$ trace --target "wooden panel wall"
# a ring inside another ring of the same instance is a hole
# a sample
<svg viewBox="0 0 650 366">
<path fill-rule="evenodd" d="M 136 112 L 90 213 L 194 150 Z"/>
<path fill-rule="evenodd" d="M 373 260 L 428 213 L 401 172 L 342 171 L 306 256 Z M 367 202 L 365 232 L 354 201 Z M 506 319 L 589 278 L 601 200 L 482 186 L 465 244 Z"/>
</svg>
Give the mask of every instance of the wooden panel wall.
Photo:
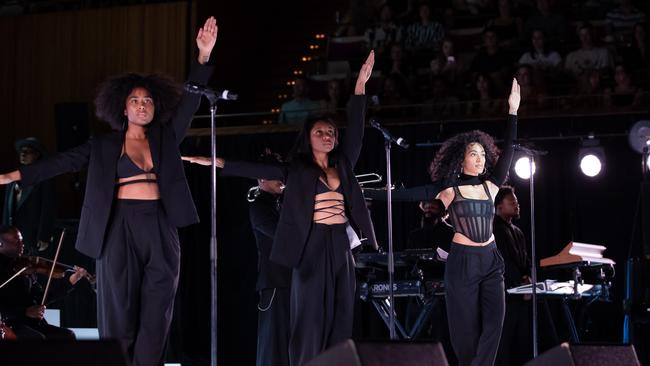
<svg viewBox="0 0 650 366">
<path fill-rule="evenodd" d="M 96 86 L 110 75 L 131 71 L 147 73 L 159 72 L 167 74 L 182 82 L 186 72 L 186 50 L 193 50 L 193 37 L 188 36 L 188 2 L 179 2 L 68 12 L 30 15 L 0 19 L 0 171 L 12 170 L 18 165 L 13 146 L 15 139 L 33 135 L 42 140 L 50 152 L 56 149 L 54 104 L 68 102 L 88 102 L 90 114 L 94 113 L 92 102 Z"/>
</svg>

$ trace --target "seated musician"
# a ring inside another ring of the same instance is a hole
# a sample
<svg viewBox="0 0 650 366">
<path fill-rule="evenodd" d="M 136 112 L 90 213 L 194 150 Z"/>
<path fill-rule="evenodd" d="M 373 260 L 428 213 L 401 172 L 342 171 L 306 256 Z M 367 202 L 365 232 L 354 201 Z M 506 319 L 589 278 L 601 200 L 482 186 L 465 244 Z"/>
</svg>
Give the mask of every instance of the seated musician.
<svg viewBox="0 0 650 366">
<path fill-rule="evenodd" d="M 433 249 L 440 248 L 449 253 L 450 246 L 454 233 L 453 228 L 445 221 L 446 211 L 441 201 L 436 199 L 428 201 L 420 201 L 419 206 L 422 212 L 420 227 L 410 232 L 408 238 L 409 248 L 431 248 Z"/>
<path fill-rule="evenodd" d="M 4 287 L 0 288 L 0 312 L 6 325 L 12 328 L 18 339 L 75 339 L 74 333 L 67 329 L 58 327 L 48 324 L 44 317 L 45 305 L 40 305 L 43 294 L 43 288 L 37 280 L 37 275 L 28 270 L 21 275 L 6 283 Z M 24 248 L 21 232 L 16 228 L 11 226 L 0 226 L 0 284 L 4 283 L 23 267 L 15 268 L 16 260 L 22 255 Z M 53 295 L 47 297 L 52 299 L 71 290 L 78 281 L 87 275 L 86 270 L 80 267 L 76 267 L 71 271 L 66 273 L 65 277 L 57 280 L 53 279 L 50 286 Z"/>
</svg>

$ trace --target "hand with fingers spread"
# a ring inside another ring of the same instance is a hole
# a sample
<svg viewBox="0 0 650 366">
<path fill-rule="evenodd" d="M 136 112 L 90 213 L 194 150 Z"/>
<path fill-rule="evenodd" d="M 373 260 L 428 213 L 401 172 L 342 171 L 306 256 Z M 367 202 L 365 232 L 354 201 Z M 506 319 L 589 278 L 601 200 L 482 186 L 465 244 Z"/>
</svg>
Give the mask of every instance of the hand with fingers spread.
<svg viewBox="0 0 650 366">
<path fill-rule="evenodd" d="M 213 48 L 217 39 L 218 29 L 215 17 L 209 17 L 206 21 L 203 27 L 199 29 L 196 39 L 197 46 L 199 50 L 199 54 L 198 61 L 201 64 L 205 64 L 209 59 Z"/>
<path fill-rule="evenodd" d="M 365 85 L 368 80 L 372 74 L 372 70 L 374 65 L 375 57 L 374 51 L 371 51 L 368 57 L 364 63 L 361 68 L 356 82 L 355 89 L 355 95 L 365 95 Z"/>
<path fill-rule="evenodd" d="M 508 99 L 509 109 L 509 114 L 513 115 L 517 115 L 517 112 L 521 101 L 520 86 L 515 78 L 513 78 L 511 92 Z"/>
<path fill-rule="evenodd" d="M 197 156 L 182 156 L 181 159 L 188 162 L 192 163 L 206 166 L 210 166 L 211 164 L 211 158 L 209 157 Z M 223 168 L 226 161 L 222 158 L 217 158 L 219 157 L 215 158 L 215 163 L 218 168 Z"/>
</svg>

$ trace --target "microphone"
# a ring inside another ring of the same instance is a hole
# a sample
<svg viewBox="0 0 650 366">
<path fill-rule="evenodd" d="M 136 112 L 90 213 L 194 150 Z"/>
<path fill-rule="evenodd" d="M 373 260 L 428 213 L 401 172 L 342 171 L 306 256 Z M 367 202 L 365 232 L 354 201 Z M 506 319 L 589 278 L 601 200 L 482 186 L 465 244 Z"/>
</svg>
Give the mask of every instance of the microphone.
<svg viewBox="0 0 650 366">
<path fill-rule="evenodd" d="M 184 83 L 184 88 L 187 92 L 197 94 L 204 94 L 210 96 L 214 96 L 218 99 L 229 100 L 238 100 L 238 95 L 226 89 L 220 91 L 216 91 L 206 86 L 202 85 L 195 84 L 190 82 Z"/>
<path fill-rule="evenodd" d="M 394 137 L 390 132 L 380 125 L 377 119 L 373 117 L 370 121 L 370 125 L 381 132 L 386 140 L 393 142 L 399 146 L 406 149 L 410 146 L 406 141 L 406 140 L 401 137 Z"/>
</svg>

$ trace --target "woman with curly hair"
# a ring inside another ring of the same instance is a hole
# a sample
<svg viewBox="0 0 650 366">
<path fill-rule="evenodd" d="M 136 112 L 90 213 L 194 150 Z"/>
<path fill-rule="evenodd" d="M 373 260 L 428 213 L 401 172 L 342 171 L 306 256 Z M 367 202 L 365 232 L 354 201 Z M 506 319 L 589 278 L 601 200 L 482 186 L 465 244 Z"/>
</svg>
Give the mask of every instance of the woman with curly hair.
<svg viewBox="0 0 650 366">
<path fill-rule="evenodd" d="M 504 262 L 496 246 L 492 229 L 495 208 L 493 199 L 506 178 L 513 156 L 513 142 L 516 135 L 517 115 L 521 97 L 518 83 L 514 78 L 508 102 L 509 106 L 508 124 L 501 156 L 492 138 L 485 133 L 477 130 L 459 134 L 445 141 L 432 162 L 430 170 L 432 180 L 442 182 L 443 189 L 437 196 L 445 205 L 455 232 L 445 270 L 446 301 L 451 342 L 461 366 L 493 365 L 498 347 L 505 312 L 504 285 Z"/>
<path fill-rule="evenodd" d="M 23 185 L 29 186 L 63 173 L 77 171 L 88 165 L 88 178 L 75 249 L 97 260 L 97 280 L 98 328 L 102 338 L 119 339 L 124 344 L 132 365 L 162 365 L 178 280 L 180 261 L 180 248 L 176 229 L 199 221 L 185 177 L 179 147 L 200 101 L 200 95 L 180 92 L 181 88 L 166 77 L 155 75 L 126 74 L 112 78 L 100 85 L 95 101 L 97 116 L 108 123 L 116 131 L 91 140 L 80 146 L 0 176 L 0 184 L 21 180 Z M 217 37 L 216 20 L 211 16 L 199 30 L 196 40 L 199 52 L 198 64 L 193 65 L 189 78 L 192 83 L 206 84 L 212 72 L 212 67 L 207 65 Z"/>
</svg>

